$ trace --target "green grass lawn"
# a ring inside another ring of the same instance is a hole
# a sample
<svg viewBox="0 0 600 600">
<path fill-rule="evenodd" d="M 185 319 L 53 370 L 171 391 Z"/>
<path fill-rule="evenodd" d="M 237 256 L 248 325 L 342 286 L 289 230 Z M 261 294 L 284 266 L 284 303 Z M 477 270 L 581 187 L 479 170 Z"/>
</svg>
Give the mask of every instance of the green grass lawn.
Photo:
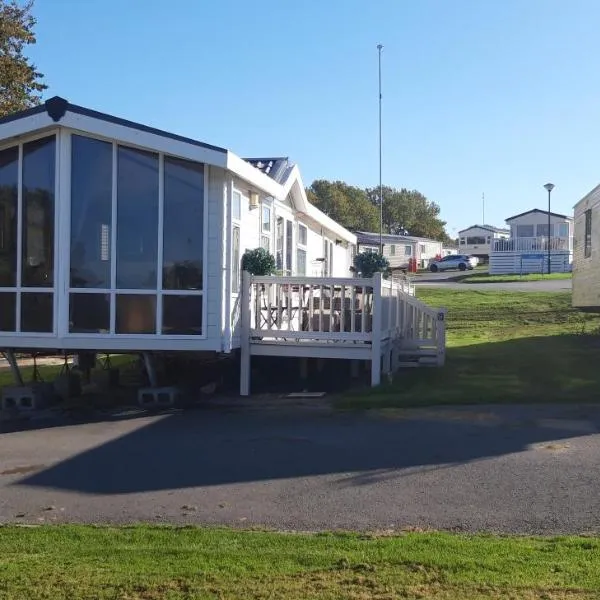
<svg viewBox="0 0 600 600">
<path fill-rule="evenodd" d="M 522 282 L 550 280 L 567 280 L 572 278 L 572 273 L 528 274 L 521 275 L 517 274 L 501 275 L 491 275 L 487 273 L 471 273 L 464 275 L 459 275 L 456 280 L 466 284 L 481 283 L 499 283 Z"/>
<path fill-rule="evenodd" d="M 185 528 L 178 529 L 143 526 L 128 528 L 99 528 L 80 526 L 47 526 L 30 528 L 8 527 L 0 528 L 0 597 L 4 600 L 64 600 L 72 598 L 137 600 L 230 599 L 376 599 L 415 598 L 447 600 L 516 598 L 530 600 L 596 599 L 600 583 L 600 540 L 593 538 L 529 538 L 457 535 L 442 533 L 408 533 L 400 536 L 345 534 L 300 534 Z"/>
<path fill-rule="evenodd" d="M 441 368 L 404 369 L 397 374 L 394 381 L 375 390 L 362 390 L 337 399 L 336 403 L 339 408 L 375 408 L 456 404 L 550 402 L 598 402 L 600 386 L 600 315 L 582 313 L 572 308 L 570 293 L 535 293 L 428 288 L 418 290 L 418 297 L 433 307 L 447 307 L 447 346 L 446 365 Z"/>
<path fill-rule="evenodd" d="M 54 380 L 59 375 L 63 369 L 63 365 L 46 365 L 42 364 L 38 366 L 38 374 L 43 381 L 50 382 Z M 131 365 L 136 358 L 134 355 L 113 355 L 110 360 L 112 367 L 121 369 Z M 0 388 L 7 386 L 16 385 L 11 370 L 7 364 L 4 368 L 0 368 Z M 20 369 L 24 382 L 28 382 L 32 380 L 33 376 L 33 366 L 22 366 Z"/>
</svg>

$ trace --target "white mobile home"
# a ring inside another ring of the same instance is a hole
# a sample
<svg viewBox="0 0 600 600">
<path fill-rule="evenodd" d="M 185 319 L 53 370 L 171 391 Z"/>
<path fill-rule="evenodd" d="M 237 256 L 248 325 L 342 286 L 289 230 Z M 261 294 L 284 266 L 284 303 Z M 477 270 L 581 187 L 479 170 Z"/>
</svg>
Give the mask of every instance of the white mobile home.
<svg viewBox="0 0 600 600">
<path fill-rule="evenodd" d="M 383 256 L 388 259 L 390 266 L 393 270 L 407 270 L 410 259 L 416 259 L 419 267 L 426 267 L 432 259 L 442 255 L 442 242 L 425 238 L 406 235 L 400 235 L 384 234 L 381 238 L 383 245 Z M 380 237 L 378 233 L 360 231 L 356 232 L 358 252 L 370 251 L 379 252 Z"/>
<path fill-rule="evenodd" d="M 0 348 L 7 349 L 102 351 L 205 351 L 222 353 L 257 346 L 245 354 L 281 355 L 290 337 L 296 341 L 287 347 L 289 356 L 315 356 L 315 347 L 325 347 L 321 356 L 372 358 L 374 382 L 378 382 L 381 354 L 381 331 L 391 340 L 397 339 L 403 314 L 420 319 L 421 324 L 434 322 L 436 314 L 400 289 L 373 281 L 375 300 L 366 299 L 364 283 L 349 278 L 356 237 L 308 202 L 298 167 L 283 158 L 244 160 L 228 150 L 83 108 L 56 96 L 40 106 L 0 119 Z M 251 280 L 252 292 L 241 285 L 240 259 L 246 249 L 266 247 L 276 258 L 279 275 L 265 281 Z M 344 313 L 339 324 L 334 293 L 342 289 L 341 306 L 352 297 L 350 334 L 344 334 Z M 383 321 L 378 309 L 383 293 L 395 307 Z M 314 301 L 313 286 L 333 298 L 327 304 Z M 406 323 L 401 327 L 423 340 L 427 333 Z M 298 330 L 303 328 L 310 295 L 309 329 L 298 338 Z M 346 344 L 326 344 L 336 335 Z M 408 312 L 399 309 L 408 301 L 415 308 Z M 314 346 L 300 353 L 301 340 Z M 355 330 L 359 312 L 362 320 L 360 335 Z M 255 330 L 267 328 L 269 335 L 256 335 Z M 286 322 L 286 336 L 276 335 Z M 418 317 L 428 310 L 429 320 Z"/>
<path fill-rule="evenodd" d="M 76 106 L 57 96 L 43 105 L 0 120 L 0 219 L 2 230 L 0 257 L 0 344 L 6 348 L 30 348 L 114 350 L 192 349 L 225 352 L 232 350 L 231 315 L 241 284 L 240 257 L 246 249 L 262 245 L 276 255 L 278 270 L 287 275 L 349 276 L 355 236 L 308 203 L 298 168 L 283 159 L 246 161 L 223 149 Z"/>
<path fill-rule="evenodd" d="M 574 206 L 574 242 L 573 263 L 572 302 L 574 307 L 600 309 L 600 185 L 595 188 Z"/>
<path fill-rule="evenodd" d="M 492 250 L 493 241 L 497 239 L 508 239 L 510 236 L 510 230 L 496 227 L 489 225 L 473 225 L 463 230 L 459 231 L 459 247 L 458 252 L 461 254 L 473 255 L 482 260 L 488 261 Z"/>
<path fill-rule="evenodd" d="M 490 257 L 490 274 L 527 273 L 548 273 L 548 258 L 550 258 L 550 272 L 570 272 L 573 255 L 573 219 L 569 216 L 539 209 L 533 209 L 505 219 L 506 223 L 510 228 L 510 238 L 493 240 L 492 249 Z M 548 231 L 548 220 L 550 220 L 550 231 Z"/>
</svg>

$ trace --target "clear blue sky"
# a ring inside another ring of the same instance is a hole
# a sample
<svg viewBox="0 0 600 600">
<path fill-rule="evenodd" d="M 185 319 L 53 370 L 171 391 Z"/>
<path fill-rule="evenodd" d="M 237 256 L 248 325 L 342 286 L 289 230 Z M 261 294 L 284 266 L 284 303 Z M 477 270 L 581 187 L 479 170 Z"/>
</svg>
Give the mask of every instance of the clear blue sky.
<svg viewBox="0 0 600 600">
<path fill-rule="evenodd" d="M 29 52 L 49 84 L 48 96 L 58 94 L 75 103 L 226 147 L 243 156 L 286 155 L 298 163 L 307 185 L 315 178 L 338 179 L 364 187 L 378 183 L 377 110 L 377 43 L 384 43 L 383 62 L 384 184 L 416 188 L 440 205 L 450 233 L 482 219 L 481 194 L 486 193 L 486 222 L 499 225 L 510 215 L 535 207 L 546 208 L 545 182 L 554 181 L 553 210 L 571 214 L 573 204 L 600 181 L 600 1 L 591 0 L 310 0 L 274 2 L 226 0 L 36 0 L 38 45 Z"/>
</svg>

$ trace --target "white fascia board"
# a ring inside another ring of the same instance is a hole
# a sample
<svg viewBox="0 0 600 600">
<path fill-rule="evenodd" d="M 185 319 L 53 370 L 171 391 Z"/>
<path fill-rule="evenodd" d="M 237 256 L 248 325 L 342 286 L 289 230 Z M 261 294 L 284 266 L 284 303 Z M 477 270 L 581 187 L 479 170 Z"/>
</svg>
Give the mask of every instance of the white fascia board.
<svg viewBox="0 0 600 600">
<path fill-rule="evenodd" d="M 39 113 L 10 121 L 0 124 L 0 142 L 6 141 L 12 138 L 16 138 L 49 128 L 56 128 L 58 124 L 45 111 Z"/>
<path fill-rule="evenodd" d="M 228 150 L 226 160 L 226 168 L 237 176 L 262 192 L 266 195 L 282 200 L 285 198 L 282 186 L 248 162 Z"/>
<path fill-rule="evenodd" d="M 291 191 L 296 206 L 298 211 L 303 213 L 340 238 L 356 246 L 357 240 L 356 236 L 328 216 L 319 209 L 310 203 L 307 197 L 305 187 L 302 180 L 299 168 L 295 165 L 290 174 L 286 183 L 285 189 Z"/>
<path fill-rule="evenodd" d="M 332 219 L 313 205 L 309 204 L 306 214 L 327 229 L 342 239 L 354 245 L 357 245 L 357 237 L 348 230 Z"/>
<path fill-rule="evenodd" d="M 219 167 L 225 168 L 227 163 L 227 153 L 215 150 L 198 145 L 175 139 L 155 133 L 132 128 L 122 124 L 110 122 L 90 116 L 67 111 L 58 125 L 82 132 L 87 133 L 126 144 L 160 152 L 170 155 Z"/>
</svg>

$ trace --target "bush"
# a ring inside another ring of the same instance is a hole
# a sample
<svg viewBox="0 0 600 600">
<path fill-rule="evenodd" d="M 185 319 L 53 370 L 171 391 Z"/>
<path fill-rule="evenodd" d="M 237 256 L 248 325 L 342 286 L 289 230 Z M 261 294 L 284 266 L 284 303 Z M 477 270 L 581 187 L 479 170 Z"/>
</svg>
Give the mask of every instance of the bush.
<svg viewBox="0 0 600 600">
<path fill-rule="evenodd" d="M 260 276 L 265 276 L 272 275 L 275 270 L 276 264 L 274 256 L 264 249 L 262 248 L 255 248 L 257 249 L 248 250 L 243 254 L 241 263 L 242 271 L 248 271 L 251 275 Z"/>
<path fill-rule="evenodd" d="M 355 270 L 362 278 L 371 278 L 375 273 L 379 272 L 383 273 L 386 278 L 389 275 L 390 269 L 389 261 L 381 254 L 372 252 L 363 252 L 356 255 L 354 261 Z"/>
</svg>

